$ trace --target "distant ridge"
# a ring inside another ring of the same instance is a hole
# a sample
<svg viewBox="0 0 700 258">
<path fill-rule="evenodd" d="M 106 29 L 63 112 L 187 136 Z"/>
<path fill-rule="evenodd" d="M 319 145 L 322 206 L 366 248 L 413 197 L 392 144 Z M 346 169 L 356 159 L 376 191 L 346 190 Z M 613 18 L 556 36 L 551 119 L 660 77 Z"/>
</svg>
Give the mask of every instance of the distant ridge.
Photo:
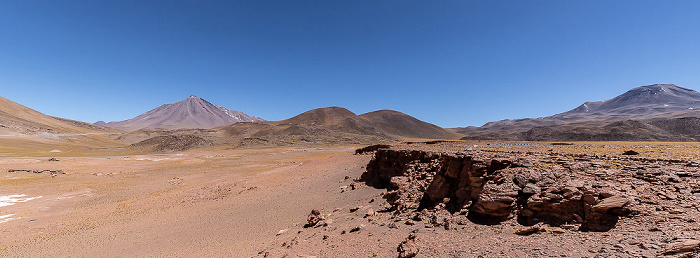
<svg viewBox="0 0 700 258">
<path fill-rule="evenodd" d="M 158 128 L 167 129 L 174 129 L 197 128 L 207 129 L 232 124 L 239 122 L 253 122 L 266 121 L 258 117 L 251 116 L 239 111 L 229 110 L 221 106 L 214 105 L 203 99 L 193 95 L 186 99 L 172 104 L 166 104 L 131 119 L 117 122 L 99 122 L 95 124 L 116 128 L 127 131 L 133 131 L 143 129 L 154 129 Z"/>
<path fill-rule="evenodd" d="M 579 140 L 630 140 L 636 137 L 634 133 L 612 133 L 608 131 L 621 131 L 635 129 L 639 139 L 648 140 L 691 139 L 687 137 L 679 138 L 646 122 L 661 120 L 675 124 L 686 120 L 672 120 L 689 117 L 700 117 L 700 93 L 694 90 L 685 88 L 672 84 L 654 84 L 634 88 L 612 99 L 601 101 L 587 102 L 569 111 L 546 117 L 496 121 L 487 123 L 480 127 L 452 128 L 453 131 L 467 135 L 466 139 L 489 139 L 500 138 L 508 134 L 508 139 L 521 140 L 565 140 L 569 138 Z M 622 123 L 614 123 L 618 121 L 629 121 Z M 636 123 L 628 122 L 633 119 Z M 654 137 L 650 136 L 653 131 Z M 637 128 L 646 128 L 642 130 Z"/>
<path fill-rule="evenodd" d="M 502 134 L 526 131 L 534 127 L 587 122 L 608 122 L 633 119 L 638 120 L 646 120 L 662 118 L 674 118 L 700 116 L 700 92 L 670 84 L 654 84 L 634 88 L 614 98 L 602 101 L 586 102 L 569 111 L 546 117 L 537 118 L 511 119 L 489 122 L 480 127 L 452 128 L 453 131 L 471 136 L 476 136 L 488 134 Z"/>
</svg>

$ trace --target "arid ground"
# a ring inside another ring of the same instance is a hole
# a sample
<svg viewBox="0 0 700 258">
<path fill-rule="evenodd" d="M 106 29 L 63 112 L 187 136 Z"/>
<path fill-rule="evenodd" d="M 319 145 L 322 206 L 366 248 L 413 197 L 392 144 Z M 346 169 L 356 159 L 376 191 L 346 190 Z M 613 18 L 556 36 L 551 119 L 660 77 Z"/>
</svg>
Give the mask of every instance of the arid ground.
<svg viewBox="0 0 700 258">
<path fill-rule="evenodd" d="M 0 158 L 0 196 L 23 195 L 14 199 L 36 198 L 0 208 L 2 219 L 0 241 L 2 256 L 222 256 L 249 257 L 277 241 L 276 233 L 284 229 L 292 228 L 305 221 L 307 213 L 314 208 L 348 205 L 379 192 L 373 188 L 340 195 L 339 188 L 348 181 L 345 177 L 357 177 L 370 157 L 352 155 L 354 148 L 339 147 L 335 148 L 292 148 L 284 149 L 191 151 L 177 154 L 98 157 L 63 157 L 51 162 L 47 157 Z M 61 170 L 63 173 L 32 173 L 33 170 Z M 14 172 L 10 170 L 31 170 Z"/>
<path fill-rule="evenodd" d="M 448 170 L 440 168 L 439 160 L 413 161 L 408 169 L 415 177 L 403 183 L 391 181 L 394 189 L 385 189 L 360 180 L 374 154 L 355 155 L 355 149 L 363 146 L 297 147 L 244 149 L 204 148 L 169 154 L 159 154 L 96 156 L 86 152 L 73 158 L 60 153 L 46 153 L 24 157 L 0 157 L 0 256 L 46 257 L 69 256 L 249 257 L 254 256 L 281 257 L 397 257 L 495 257 L 637 257 L 663 255 L 696 255 L 700 213 L 698 209 L 700 143 L 576 143 L 572 144 L 457 141 L 427 144 L 421 143 L 393 145 L 391 151 L 419 151 L 441 155 L 458 153 L 479 160 L 509 160 L 509 168 L 487 172 L 485 186 L 468 205 L 453 209 L 457 199 L 448 192 L 428 205 L 409 202 L 417 195 L 432 197 L 430 180 Z M 552 180 L 530 175 L 528 189 L 537 189 L 533 196 L 542 196 L 538 201 L 552 206 L 541 211 L 530 207 L 531 217 L 521 218 L 531 201 L 509 203 L 501 189 L 510 189 L 514 200 L 529 190 L 519 189 L 512 177 L 519 171 L 538 171 L 552 176 Z M 561 209 L 573 216 L 553 218 L 551 214 L 539 216 L 537 212 L 557 211 L 559 202 L 584 200 L 586 195 L 592 195 L 590 203 L 580 203 L 583 210 Z M 598 231 L 590 211 L 616 218 L 611 228 Z M 491 206 L 508 211 L 505 217 L 486 222 L 469 214 L 502 214 L 502 210 L 488 210 Z M 626 200 L 609 210 L 601 206 L 617 196 Z M 411 182 L 424 184 L 419 193 L 412 190 Z M 680 242 L 692 247 L 674 252 Z M 627 150 L 636 150 L 638 155 L 620 155 Z M 492 187 L 487 185 L 500 177 L 505 178 Z M 314 208 L 319 215 L 307 217 Z M 574 220 L 574 213 L 587 214 Z"/>
</svg>

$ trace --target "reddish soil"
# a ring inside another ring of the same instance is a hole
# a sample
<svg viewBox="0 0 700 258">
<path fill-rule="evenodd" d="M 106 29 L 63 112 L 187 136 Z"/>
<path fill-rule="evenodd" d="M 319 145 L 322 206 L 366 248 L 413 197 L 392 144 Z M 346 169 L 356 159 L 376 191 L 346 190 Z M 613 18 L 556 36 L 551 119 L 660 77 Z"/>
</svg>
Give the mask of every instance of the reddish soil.
<svg viewBox="0 0 700 258">
<path fill-rule="evenodd" d="M 435 158 L 423 160 L 395 160 L 397 166 L 402 165 L 385 186 L 359 181 L 365 171 L 384 171 L 370 162 L 374 154 L 353 155 L 357 147 L 303 148 L 274 148 L 227 150 L 210 148 L 165 155 L 94 157 L 58 157 L 57 161 L 30 157 L 0 158 L 0 196 L 26 195 L 18 198 L 42 197 L 0 207 L 0 256 L 99 256 L 356 257 L 495 257 L 652 257 L 665 254 L 688 257 L 697 256 L 698 241 L 700 158 L 697 145 L 668 143 L 577 143 L 570 145 L 503 143 L 488 145 L 477 142 L 438 142 L 396 145 L 385 151 L 416 151 L 435 154 Z M 581 228 L 596 212 L 617 218 L 610 229 Z M 458 177 L 444 157 L 471 157 L 472 163 L 460 163 L 471 179 Z M 582 207 L 561 209 L 564 215 L 557 217 L 533 206 L 538 201 L 549 205 L 550 212 L 566 200 Z M 508 166 L 494 166 L 484 174 L 474 174 L 482 164 L 494 164 L 491 159 Z M 471 184 L 469 195 L 457 194 L 465 185 L 459 185 L 460 179 Z M 525 184 L 517 184 L 520 174 L 527 174 Z M 433 180 L 439 176 L 449 183 L 440 185 Z M 639 155 L 620 155 L 627 150 L 636 150 Z M 487 214 L 497 215 L 498 219 L 484 220 Z M 579 180 L 577 184 L 565 185 L 571 180 Z M 551 175 L 551 181 L 537 175 Z M 308 217 L 316 209 L 319 214 Z"/>
</svg>

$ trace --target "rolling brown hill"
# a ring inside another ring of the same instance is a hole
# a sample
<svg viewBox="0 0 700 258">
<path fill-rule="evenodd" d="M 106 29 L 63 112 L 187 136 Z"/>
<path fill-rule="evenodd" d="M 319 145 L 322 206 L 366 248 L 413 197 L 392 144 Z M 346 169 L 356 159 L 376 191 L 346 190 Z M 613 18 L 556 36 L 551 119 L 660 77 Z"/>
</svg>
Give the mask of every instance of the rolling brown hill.
<svg viewBox="0 0 700 258">
<path fill-rule="evenodd" d="M 311 110 L 286 120 L 254 123 L 239 123 L 223 127 L 215 128 L 229 137 L 256 138 L 264 140 L 278 140 L 285 139 L 295 141 L 318 142 L 334 142 L 338 141 L 351 142 L 385 141 L 407 138 L 452 139 L 459 139 L 460 135 L 431 124 L 424 122 L 405 114 L 396 111 L 384 110 L 367 113 L 359 116 L 344 108 L 338 107 L 330 107 Z"/>
<path fill-rule="evenodd" d="M 98 133 L 115 132 L 115 130 L 110 128 L 77 121 L 49 116 L 17 103 L 0 96 L 0 134 L 23 134 L 27 135 L 44 133 L 51 134 L 77 134 Z"/>
<path fill-rule="evenodd" d="M 110 128 L 67 119 L 49 116 L 4 98 L 0 97 L 0 142 L 0 152 L 4 155 L 50 155 L 55 156 L 72 155 L 96 148 L 106 148 L 121 147 L 126 144 L 108 138 L 113 134 L 119 133 L 117 130 Z"/>
<path fill-rule="evenodd" d="M 368 121 L 378 130 L 386 134 L 406 138 L 440 139 L 453 139 L 459 136 L 440 127 L 417 119 L 413 117 L 397 111 L 389 110 L 379 110 L 360 115 L 359 117 Z"/>
</svg>

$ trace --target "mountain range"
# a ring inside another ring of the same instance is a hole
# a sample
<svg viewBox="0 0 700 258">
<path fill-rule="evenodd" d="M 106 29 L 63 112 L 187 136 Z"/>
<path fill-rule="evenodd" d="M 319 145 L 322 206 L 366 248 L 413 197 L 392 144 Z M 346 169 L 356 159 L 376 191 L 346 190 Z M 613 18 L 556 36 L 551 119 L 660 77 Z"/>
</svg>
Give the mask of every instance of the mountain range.
<svg viewBox="0 0 700 258">
<path fill-rule="evenodd" d="M 48 116 L 4 98 L 0 98 L 0 136 L 21 139 L 15 145 L 30 146 L 36 142 L 51 141 L 61 144 L 68 142 L 79 143 L 75 148 L 121 148 L 126 145 L 133 149 L 147 151 L 177 151 L 197 147 L 215 145 L 258 145 L 273 146 L 308 143 L 331 144 L 335 143 L 362 144 L 420 138 L 433 139 L 458 139 L 463 136 L 397 111 L 381 110 L 358 115 L 344 108 L 339 107 L 317 108 L 282 121 L 269 121 L 237 111 L 230 110 L 213 104 L 195 96 L 191 96 L 186 99 L 172 104 L 166 104 L 131 119 L 117 122 L 100 122 L 92 124 L 66 119 Z M 4 143 L 8 143 L 9 139 L 3 139 Z"/>
<path fill-rule="evenodd" d="M 253 145 L 276 146 L 308 143 L 331 144 L 337 143 L 358 144 L 414 139 L 471 139 L 549 141 L 700 141 L 700 92 L 670 84 L 655 84 L 634 88 L 610 100 L 583 103 L 572 110 L 546 117 L 496 121 L 487 123 L 483 126 L 445 129 L 394 110 L 380 110 L 358 115 L 342 107 L 331 107 L 314 109 L 282 121 L 269 121 L 237 111 L 229 110 L 194 96 L 172 104 L 166 104 L 131 119 L 115 122 L 90 124 L 46 115 L 6 99 L 0 97 L 0 136 L 5 144 L 14 141 L 20 147 L 28 142 L 54 142 L 70 143 L 79 148 L 131 146 L 140 150 L 171 151 L 210 145 L 229 145 L 240 146 Z"/>
<path fill-rule="evenodd" d="M 693 117 L 700 117 L 700 92 L 670 84 L 655 84 L 634 88 L 614 98 L 608 100 L 592 102 L 586 102 L 574 109 L 547 117 L 495 121 L 487 123 L 480 127 L 451 128 L 452 131 L 467 135 L 464 139 L 498 139 L 521 140 L 677 140 L 681 141 L 694 140 L 690 135 L 700 134 L 687 132 L 681 135 L 663 125 L 687 124 Z"/>
<path fill-rule="evenodd" d="M 142 129 L 172 129 L 195 128 L 203 128 L 207 129 L 231 124 L 239 122 L 253 122 L 266 121 L 258 117 L 251 116 L 239 111 L 229 110 L 221 106 L 214 105 L 203 99 L 193 95 L 184 100 L 171 104 L 166 104 L 149 111 L 138 116 L 127 120 L 115 122 L 98 122 L 94 124 L 115 128 L 126 131 L 134 131 Z"/>
</svg>

